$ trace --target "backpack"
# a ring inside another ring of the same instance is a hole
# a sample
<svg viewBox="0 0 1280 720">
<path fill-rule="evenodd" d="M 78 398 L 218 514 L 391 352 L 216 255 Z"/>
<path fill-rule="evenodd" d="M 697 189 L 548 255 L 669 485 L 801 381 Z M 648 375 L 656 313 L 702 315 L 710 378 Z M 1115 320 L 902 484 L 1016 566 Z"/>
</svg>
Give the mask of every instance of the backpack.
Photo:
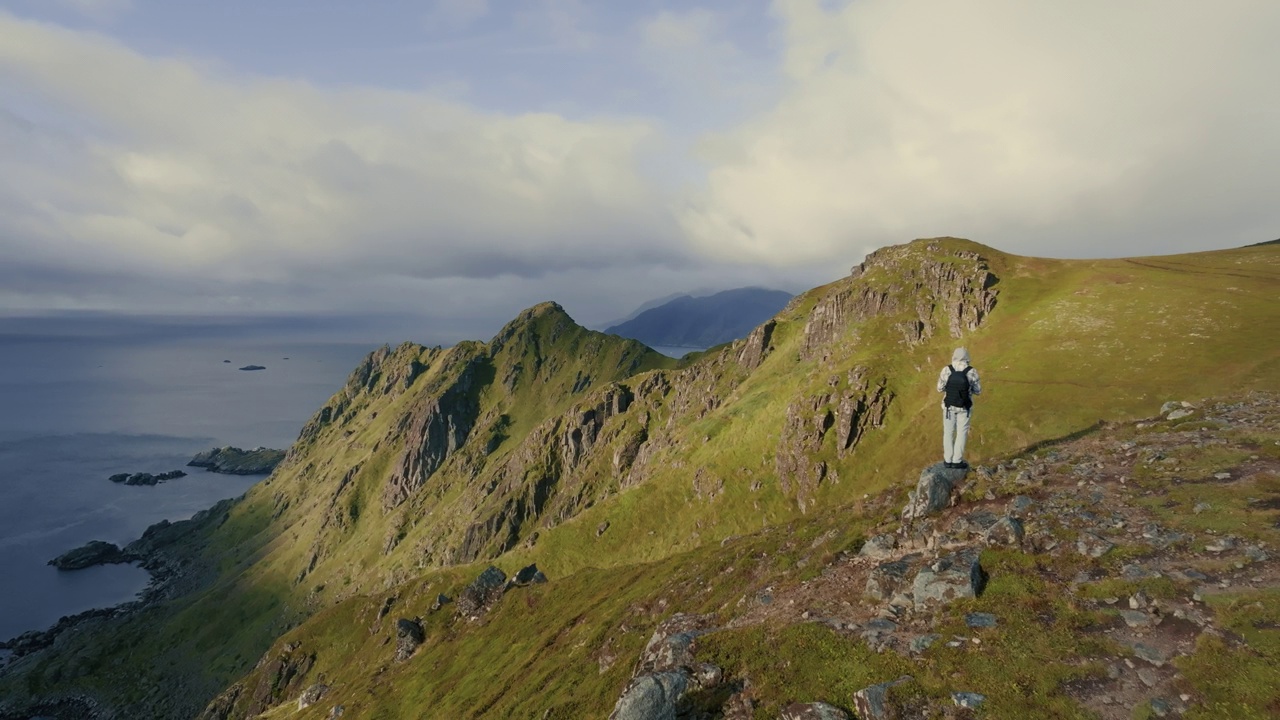
<svg viewBox="0 0 1280 720">
<path fill-rule="evenodd" d="M 944 400 L 945 406 L 969 409 L 972 405 L 970 393 L 970 382 L 967 375 L 972 366 L 966 367 L 965 371 L 958 371 L 953 366 L 947 365 L 951 372 L 946 380 Z"/>
</svg>

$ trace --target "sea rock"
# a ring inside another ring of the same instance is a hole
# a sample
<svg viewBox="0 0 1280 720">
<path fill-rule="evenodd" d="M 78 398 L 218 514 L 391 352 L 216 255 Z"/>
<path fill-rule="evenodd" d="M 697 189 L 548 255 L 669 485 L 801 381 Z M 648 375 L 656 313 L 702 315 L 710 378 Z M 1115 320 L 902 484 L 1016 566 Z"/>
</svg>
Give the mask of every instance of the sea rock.
<svg viewBox="0 0 1280 720">
<path fill-rule="evenodd" d="M 980 563 L 980 548 L 966 548 L 938 559 L 932 563 L 924 566 L 917 574 L 913 582 L 913 598 L 918 609 L 931 604 L 945 604 L 962 597 L 976 597 L 981 595 L 986 586 L 988 575 Z"/>
<path fill-rule="evenodd" d="M 783 708 L 779 720 L 850 720 L 849 714 L 838 708 L 822 702 L 812 703 L 792 703 Z"/>
<path fill-rule="evenodd" d="M 425 640 L 425 632 L 419 623 L 414 620 L 402 618 L 397 621 L 396 628 L 396 650 L 395 659 L 400 662 L 407 660 Z"/>
<path fill-rule="evenodd" d="M 909 499 L 901 514 L 903 521 L 909 521 L 921 518 L 940 511 L 954 504 L 956 500 L 958 483 L 966 474 L 966 470 L 946 468 L 943 463 L 937 463 L 926 468 L 922 471 L 915 490 L 909 492 Z"/>
<path fill-rule="evenodd" d="M 187 476 L 184 471 L 174 470 L 157 474 L 145 473 L 119 473 L 111 475 L 108 479 L 115 483 L 133 486 L 143 485 L 152 486 L 162 482 Z"/>
<path fill-rule="evenodd" d="M 914 678 L 908 675 L 904 675 L 893 681 L 870 686 L 854 693 L 853 700 L 853 708 L 859 720 L 899 720 L 902 716 L 895 700 L 896 690 L 900 692 L 904 687 L 914 683 Z"/>
<path fill-rule="evenodd" d="M 689 674 L 683 671 L 667 671 L 642 675 L 632 681 L 622 695 L 609 716 L 609 720 L 676 720 L 678 705 L 690 687 L 691 681 Z"/>
<path fill-rule="evenodd" d="M 240 367 L 239 370 L 244 371 L 253 371 L 266 370 L 265 366 L 250 364 L 252 365 L 248 365 Z"/>
<path fill-rule="evenodd" d="M 269 474 L 285 458 L 285 451 L 260 447 L 250 450 L 227 446 L 198 453 L 188 462 L 188 466 L 200 467 L 215 473 L 242 475 Z"/>
<path fill-rule="evenodd" d="M 115 544 L 103 541 L 94 540 L 50 560 L 47 564 L 65 571 L 77 570 L 97 565 L 132 562 L 139 558 L 124 552 Z"/>
<path fill-rule="evenodd" d="M 486 611 L 501 598 L 505 591 L 506 575 L 499 569 L 491 565 L 459 594 L 457 601 L 458 614 L 468 617 L 476 617 Z"/>
</svg>

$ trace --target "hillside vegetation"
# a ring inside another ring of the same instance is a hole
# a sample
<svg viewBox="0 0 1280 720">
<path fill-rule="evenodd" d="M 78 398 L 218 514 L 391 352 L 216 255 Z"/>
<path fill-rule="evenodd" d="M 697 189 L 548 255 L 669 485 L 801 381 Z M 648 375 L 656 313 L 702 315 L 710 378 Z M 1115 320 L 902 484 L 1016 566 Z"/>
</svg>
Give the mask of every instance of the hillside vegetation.
<svg viewBox="0 0 1280 720">
<path fill-rule="evenodd" d="M 778 717 L 786 702 L 822 700 L 852 710 L 852 691 L 908 674 L 918 678 L 903 703 L 932 713 L 953 689 L 985 693 L 984 717 L 1128 717 L 1155 695 L 1092 692 L 1112 681 L 1100 657 L 1120 652 L 1114 639 L 1089 633 L 1116 618 L 1099 600 L 1138 591 L 1170 602 L 1201 581 L 1121 576 L 1122 567 L 1145 559 L 1135 543 L 1095 558 L 1073 550 L 1083 526 L 1062 510 L 1081 486 L 1134 509 L 1130 519 L 1176 526 L 1191 537 L 1169 546 L 1188 553 L 1207 531 L 1239 535 L 1240 549 L 1278 542 L 1268 515 L 1252 511 L 1277 493 L 1275 421 L 1219 419 L 1220 447 L 1164 420 L 1148 429 L 1131 425 L 1171 400 L 1200 401 L 1280 388 L 1280 246 L 1175 256 L 1081 262 L 1017 257 L 965 240 L 941 238 L 881 249 L 841 280 L 802 294 L 745 339 L 675 362 L 629 340 L 584 330 L 551 302 L 524 311 L 490 342 L 435 349 L 409 344 L 372 353 L 307 424 L 280 467 L 243 497 L 150 539 L 169 577 L 146 608 L 83 621 L 3 670 L 0 692 L 16 708 L 44 703 L 45 712 L 123 717 L 330 717 L 340 705 L 345 717 L 605 717 L 638 675 L 662 665 L 640 660 L 650 636 L 678 612 L 698 617 L 697 661 L 720 672 L 681 697 L 683 717 Z M 854 561 L 869 536 L 891 533 L 925 557 L 967 548 L 956 507 L 924 529 L 899 523 L 898 512 L 921 469 L 940 459 L 936 374 L 957 344 L 968 346 L 984 384 L 970 436 L 966 501 L 1002 504 L 1019 491 L 1055 513 L 1027 523 L 1036 546 L 984 549 L 981 561 L 993 578 L 985 594 L 908 618 L 985 644 L 981 653 L 939 645 L 914 654 L 867 633 L 868 623 L 895 598 L 867 599 L 865 561 Z M 1280 688 L 1265 668 L 1276 659 L 1277 591 L 1242 591 L 1212 600 L 1222 640 L 1200 639 L 1164 683 L 1185 682 L 1188 713 L 1233 707 L 1234 717 L 1269 717 Z M 1155 501 L 1115 489 L 1156 486 L 1180 468 L 1195 483 L 1223 472 L 1244 485 L 1201 502 L 1191 491 Z M 487 594 L 463 591 L 491 563 L 511 575 L 534 562 L 549 580 Z M 1162 457 L 1183 457 L 1181 465 L 1137 466 L 1155 456 L 1124 455 L 1158 430 Z M 1222 699 L 1211 691 L 1213 662 L 1238 669 L 1238 694 Z M 980 639 L 964 627 L 964 613 L 991 611 L 1003 623 Z M 1119 458 L 1082 475 L 1092 443 Z M 300 710 L 304 689 L 323 698 Z M 1232 565 L 1196 572 L 1218 578 Z"/>
</svg>

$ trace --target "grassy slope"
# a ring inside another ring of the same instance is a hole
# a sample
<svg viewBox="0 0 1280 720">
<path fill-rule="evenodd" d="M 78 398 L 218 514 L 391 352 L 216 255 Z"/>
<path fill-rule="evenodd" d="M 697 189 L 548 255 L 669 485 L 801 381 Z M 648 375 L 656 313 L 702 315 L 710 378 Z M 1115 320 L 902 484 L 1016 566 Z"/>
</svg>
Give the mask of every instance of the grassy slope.
<svg viewBox="0 0 1280 720">
<path fill-rule="evenodd" d="M 380 652 L 364 623 L 349 624 L 401 581 L 402 615 L 418 614 L 440 588 L 456 588 L 480 567 L 422 573 L 407 541 L 385 558 L 380 550 L 397 517 L 367 511 L 400 448 L 387 440 L 416 393 L 358 400 L 351 423 L 328 428 L 316 442 L 324 467 L 307 470 L 304 455 L 252 491 L 214 541 L 224 575 L 210 591 L 109 628 L 95 644 L 74 644 L 16 680 L 39 691 L 54 677 L 86 676 L 89 688 L 119 685 L 121 676 L 106 669 L 120 661 L 124 676 L 151 677 L 127 692 L 131 700 L 167 691 L 168 676 L 148 668 L 156 655 L 184 669 L 192 692 L 204 695 L 250 667 L 272 639 L 319 608 L 333 606 L 292 632 L 306 644 L 324 648 L 316 667 L 352 690 L 391 683 L 397 692 L 375 691 L 387 714 L 402 702 L 450 709 L 446 715 L 516 716 L 561 704 L 565 718 L 610 705 L 653 622 L 666 611 L 652 605 L 659 596 L 683 610 L 710 610 L 738 597 L 733 573 L 707 590 L 692 579 L 718 576 L 736 562 L 717 542 L 730 535 L 758 533 L 728 547 L 769 553 L 793 536 L 805 536 L 834 523 L 848 545 L 868 520 L 856 521 L 863 495 L 902 484 L 937 453 L 937 407 L 932 385 L 954 342 L 943 333 L 921 346 L 906 348 L 875 322 L 853 330 L 829 364 L 798 359 L 806 314 L 830 286 L 807 293 L 780 316 L 772 355 L 746 378 L 727 372 L 717 381 L 726 402 L 696 422 L 678 416 L 670 448 L 643 484 L 617 494 L 499 561 L 509 571 L 536 560 L 555 580 L 502 607 L 478 628 L 461 628 L 433 616 L 432 672 L 420 675 L 391 669 L 373 678 Z M 987 324 L 965 338 L 988 388 L 975 417 L 970 456 L 979 461 L 1077 431 L 1100 420 L 1148 415 L 1163 399 L 1198 397 L 1280 384 L 1280 315 L 1275 309 L 1280 253 L 1273 247 L 1135 260 L 1057 261 L 1007 256 L 965 241 L 944 241 L 942 249 L 979 249 L 999 278 L 1000 301 Z M 819 487 L 819 509 L 805 520 L 774 478 L 774 455 L 789 402 L 822 387 L 828 376 L 868 363 L 884 374 L 897 395 L 883 428 L 869 433 L 855 452 L 839 461 L 829 446 L 822 451 L 841 480 Z M 510 413 L 509 440 L 500 445 L 494 461 L 504 458 L 538 422 L 568 408 L 564 371 L 504 394 L 491 388 L 482 409 Z M 418 383 L 431 383 L 450 367 L 445 353 L 410 347 L 396 352 L 415 356 L 429 368 Z M 727 481 L 715 500 L 697 500 L 689 477 L 698 467 Z M 322 536 L 332 552 L 300 586 L 294 577 Z M 599 370 L 620 365 L 619 349 L 596 362 L 579 340 L 567 357 Z M 339 498 L 307 489 L 333 486 L 330 476 L 358 464 L 361 470 Z M 601 674 L 589 655 L 613 635 L 620 660 Z M 444 487 L 427 513 L 445 512 L 464 488 Z M 528 343 L 511 343 L 504 363 L 532 361 Z M 320 529 L 331 502 L 346 521 Z M 653 408 L 655 428 L 675 412 L 659 403 Z M 727 364 L 714 350 L 699 362 Z M 290 503 L 280 518 L 271 518 L 281 501 Z M 608 520 L 611 530 L 597 538 L 596 527 Z M 420 522 L 415 533 L 430 534 L 431 522 Z"/>
</svg>

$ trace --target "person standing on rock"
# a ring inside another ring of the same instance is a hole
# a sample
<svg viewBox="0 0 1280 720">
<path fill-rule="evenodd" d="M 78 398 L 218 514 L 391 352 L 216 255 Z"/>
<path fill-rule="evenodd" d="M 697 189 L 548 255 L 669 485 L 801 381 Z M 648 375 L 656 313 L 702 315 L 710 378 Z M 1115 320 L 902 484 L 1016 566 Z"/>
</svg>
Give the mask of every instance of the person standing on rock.
<svg viewBox="0 0 1280 720">
<path fill-rule="evenodd" d="M 942 405 L 944 413 L 943 426 L 943 451 L 945 468 L 964 469 L 969 467 L 963 459 L 972 408 L 972 397 L 981 393 L 981 387 L 977 371 L 969 364 L 970 358 L 967 350 L 961 346 L 953 352 L 951 363 L 941 370 L 937 384 L 937 391 L 944 394 Z"/>
</svg>

